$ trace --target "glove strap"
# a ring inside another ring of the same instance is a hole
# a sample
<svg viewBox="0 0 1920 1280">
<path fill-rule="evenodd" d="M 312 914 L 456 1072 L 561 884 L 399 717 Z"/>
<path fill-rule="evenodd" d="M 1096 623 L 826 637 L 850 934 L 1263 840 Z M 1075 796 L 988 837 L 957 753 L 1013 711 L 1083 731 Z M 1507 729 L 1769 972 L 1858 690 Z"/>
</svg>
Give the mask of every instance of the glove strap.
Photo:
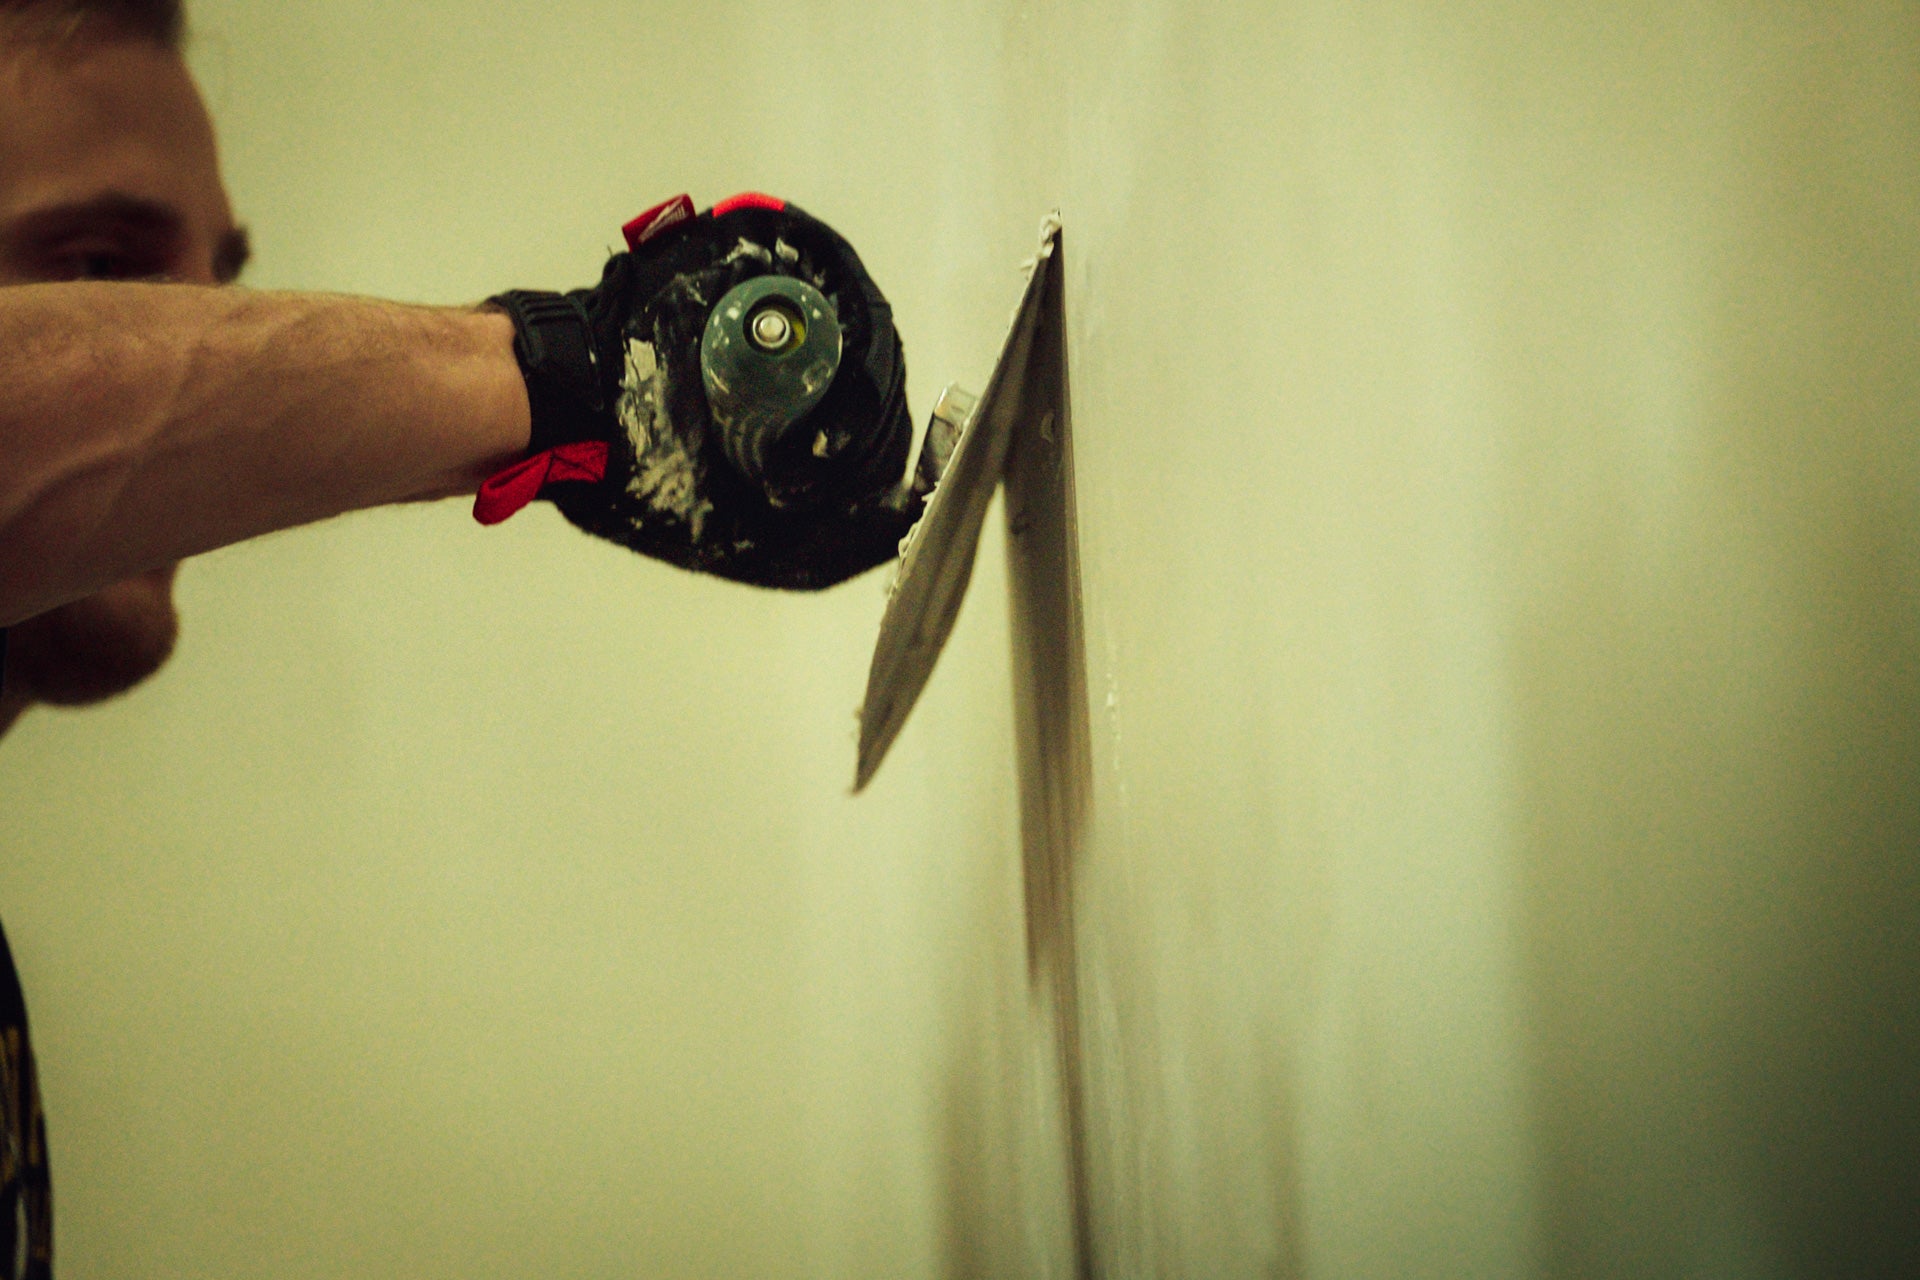
<svg viewBox="0 0 1920 1280">
<path fill-rule="evenodd" d="M 528 389 L 531 415 L 530 453 L 538 453 L 559 445 L 604 436 L 600 420 L 604 407 L 592 328 L 585 306 L 577 295 L 517 290 L 489 299 L 509 316 L 515 327 L 514 351 Z"/>
<path fill-rule="evenodd" d="M 498 524 L 531 502 L 549 484 L 561 482 L 597 482 L 604 476 L 609 448 L 603 436 L 604 403 L 590 319 L 579 295 L 517 290 L 489 299 L 506 313 L 515 327 L 514 351 L 526 385 L 531 413 L 529 456 L 487 480 L 475 498 L 474 517 L 484 525 Z"/>
<path fill-rule="evenodd" d="M 550 484 L 564 482 L 599 482 L 605 477 L 610 446 L 604 441 L 580 441 L 537 453 L 489 478 L 477 492 L 473 512 L 479 524 L 491 526 L 505 520 L 529 504 Z"/>
</svg>

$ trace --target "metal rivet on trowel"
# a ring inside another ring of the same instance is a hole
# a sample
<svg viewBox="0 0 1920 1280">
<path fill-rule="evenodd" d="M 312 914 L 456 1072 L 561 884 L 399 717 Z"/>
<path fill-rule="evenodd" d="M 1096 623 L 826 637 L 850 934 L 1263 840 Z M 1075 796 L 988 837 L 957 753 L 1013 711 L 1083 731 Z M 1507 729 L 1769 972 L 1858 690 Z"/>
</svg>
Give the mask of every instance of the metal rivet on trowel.
<svg viewBox="0 0 1920 1280">
<path fill-rule="evenodd" d="M 777 351 L 786 347 L 794 339 L 796 324 L 781 308 L 769 306 L 758 313 L 752 320 L 748 330 L 750 338 L 757 347 L 765 351 Z"/>
</svg>

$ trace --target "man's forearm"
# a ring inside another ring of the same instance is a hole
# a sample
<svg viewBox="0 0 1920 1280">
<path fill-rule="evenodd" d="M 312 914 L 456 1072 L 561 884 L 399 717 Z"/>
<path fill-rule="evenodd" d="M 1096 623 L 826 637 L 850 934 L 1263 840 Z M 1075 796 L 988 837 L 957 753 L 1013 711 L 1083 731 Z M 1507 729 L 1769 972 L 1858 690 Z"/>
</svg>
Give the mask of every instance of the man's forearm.
<svg viewBox="0 0 1920 1280">
<path fill-rule="evenodd" d="M 0 288 L 0 626 L 18 621 L 142 570 L 266 532 L 369 506 L 469 492 L 528 444 L 528 408 L 507 318 L 488 312 L 420 308 L 353 298 L 160 285 L 79 284 Z"/>
</svg>

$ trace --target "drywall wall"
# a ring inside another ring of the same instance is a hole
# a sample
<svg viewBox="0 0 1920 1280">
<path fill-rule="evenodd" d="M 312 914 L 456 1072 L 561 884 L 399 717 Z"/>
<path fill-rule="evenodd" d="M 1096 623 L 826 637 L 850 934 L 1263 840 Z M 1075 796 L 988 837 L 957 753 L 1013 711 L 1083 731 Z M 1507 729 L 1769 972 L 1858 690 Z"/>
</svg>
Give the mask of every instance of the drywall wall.
<svg viewBox="0 0 1920 1280">
<path fill-rule="evenodd" d="M 841 226 L 897 304 L 919 414 L 945 381 L 985 375 L 1043 212 L 1062 210 L 1096 787 L 1078 918 L 1096 1263 L 1109 1276 L 1784 1275 L 1912 1270 L 1920 819 L 1920 559 L 1920 23 L 1910 5 L 917 4 L 201 3 L 194 59 L 222 123 L 231 186 L 260 249 L 254 283 L 448 301 L 591 278 L 622 217 L 671 193 L 775 189 Z M 32 716 L 0 746 L 0 903 L 32 998 L 51 1114 L 65 1275 L 1065 1275 L 1070 1263 L 1049 1067 L 1026 989 L 1003 549 L 992 535 L 951 649 L 877 782 L 852 800 L 853 715 L 882 598 L 877 578 L 813 599 L 764 596 L 634 562 L 543 515 L 484 532 L 453 505 L 364 515 L 209 556 L 182 573 L 183 647 L 151 688 L 98 712 Z"/>
</svg>

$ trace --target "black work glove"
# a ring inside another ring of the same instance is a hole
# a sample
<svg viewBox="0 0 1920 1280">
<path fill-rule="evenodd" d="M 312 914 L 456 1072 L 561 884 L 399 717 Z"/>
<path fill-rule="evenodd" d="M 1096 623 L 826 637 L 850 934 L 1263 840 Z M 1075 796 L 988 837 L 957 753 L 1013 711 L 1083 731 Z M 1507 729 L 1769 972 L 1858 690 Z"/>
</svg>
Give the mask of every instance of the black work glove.
<svg viewBox="0 0 1920 1280">
<path fill-rule="evenodd" d="M 847 242 L 822 222 L 770 196 L 746 195 L 696 215 L 684 195 L 643 215 L 625 228 L 630 249 L 611 258 L 597 287 L 561 294 L 515 291 L 489 300 L 509 314 L 532 409 L 532 439 L 527 459 L 487 481 L 475 503 L 475 517 L 487 525 L 504 519 L 536 496 L 552 501 L 577 527 L 678 566 L 761 586 L 809 590 L 827 587 L 892 558 L 923 505 L 924 486 L 902 483 L 913 434 L 904 392 L 905 365 L 889 307 Z M 732 349 L 706 331 L 721 300 L 770 292 L 798 300 L 756 332 L 774 351 L 742 347 L 740 306 L 732 306 Z M 728 352 L 772 369 L 803 332 L 812 334 L 811 365 L 777 385 L 740 379 Z M 837 322 L 838 366 L 814 358 Z"/>
</svg>

